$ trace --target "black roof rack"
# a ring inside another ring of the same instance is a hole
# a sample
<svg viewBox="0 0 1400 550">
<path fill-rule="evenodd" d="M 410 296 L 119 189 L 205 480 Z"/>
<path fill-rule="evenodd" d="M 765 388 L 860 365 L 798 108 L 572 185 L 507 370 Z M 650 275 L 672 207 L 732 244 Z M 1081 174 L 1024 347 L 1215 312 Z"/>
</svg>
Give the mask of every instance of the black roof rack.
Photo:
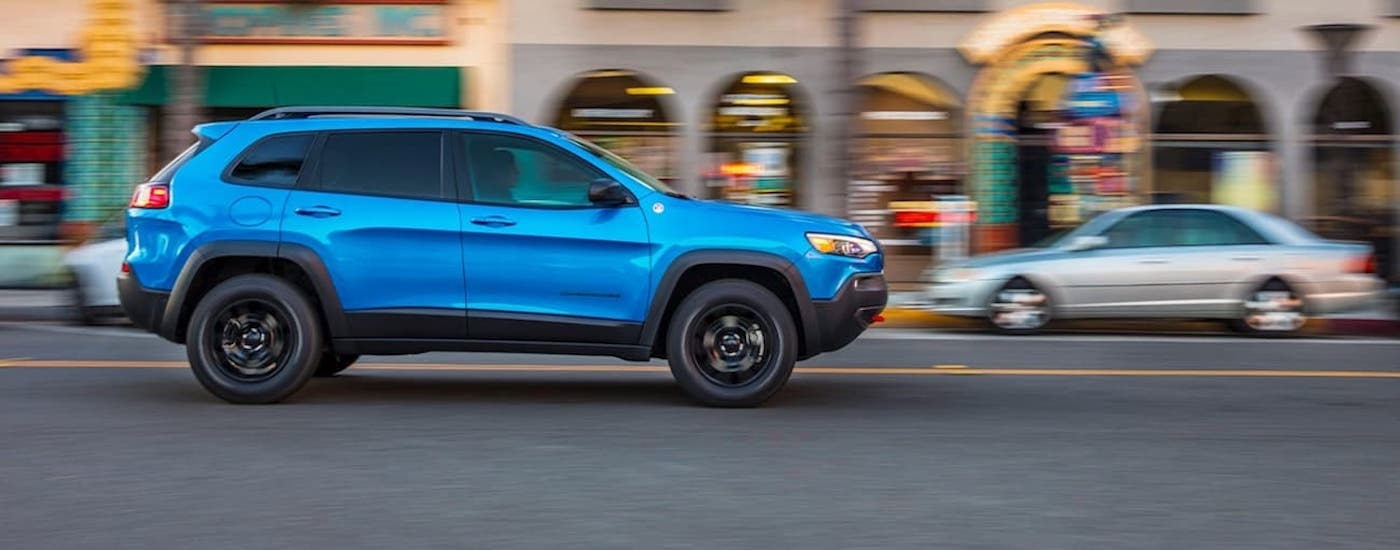
<svg viewBox="0 0 1400 550">
<path fill-rule="evenodd" d="M 343 106 L 300 106 L 296 107 L 281 107 L 267 110 L 247 119 L 251 121 L 262 120 L 282 120 L 332 116 L 393 116 L 459 118 L 515 124 L 525 126 L 531 126 L 526 121 L 505 114 L 455 109 L 427 108 Z"/>
</svg>

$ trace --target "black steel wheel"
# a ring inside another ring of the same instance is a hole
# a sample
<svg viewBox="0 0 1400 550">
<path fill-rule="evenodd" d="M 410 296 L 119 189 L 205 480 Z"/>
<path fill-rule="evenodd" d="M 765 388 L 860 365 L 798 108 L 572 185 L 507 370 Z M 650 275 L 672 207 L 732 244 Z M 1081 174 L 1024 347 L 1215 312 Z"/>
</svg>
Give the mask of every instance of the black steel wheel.
<svg viewBox="0 0 1400 550">
<path fill-rule="evenodd" d="M 286 281 L 270 275 L 253 274 L 234 277 L 218 285 L 202 297 L 191 316 L 186 342 L 187 354 L 196 377 L 207 390 L 224 400 L 235 403 L 275 403 L 298 391 L 314 373 L 319 363 L 324 337 L 317 315 L 310 302 L 299 289 Z"/>
<path fill-rule="evenodd" d="M 797 356 L 797 327 L 792 315 L 780 299 L 763 286 L 745 280 L 723 280 L 705 284 L 685 298 L 674 313 L 667 334 L 668 354 L 673 375 L 687 395 L 705 405 L 721 407 L 752 407 L 762 404 L 783 387 L 791 375 Z"/>
</svg>

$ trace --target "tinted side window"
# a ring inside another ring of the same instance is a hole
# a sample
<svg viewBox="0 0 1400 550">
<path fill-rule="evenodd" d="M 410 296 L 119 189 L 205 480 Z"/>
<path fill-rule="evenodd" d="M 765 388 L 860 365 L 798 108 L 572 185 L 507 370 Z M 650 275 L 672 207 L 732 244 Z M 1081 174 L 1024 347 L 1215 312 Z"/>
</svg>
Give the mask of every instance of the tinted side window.
<svg viewBox="0 0 1400 550">
<path fill-rule="evenodd" d="M 441 133 L 434 131 L 419 132 L 360 132 L 332 133 L 327 135 L 319 161 L 319 186 L 322 191 L 379 195 L 417 199 L 443 199 L 441 148 Z"/>
<path fill-rule="evenodd" d="M 1181 245 L 1188 246 L 1254 245 L 1268 243 L 1257 232 L 1232 217 L 1220 212 L 1208 211 L 1196 211 L 1187 214 L 1187 221 Z"/>
<path fill-rule="evenodd" d="M 574 156 L 534 140 L 514 136 L 485 134 L 468 134 L 463 136 L 466 147 L 465 156 L 469 170 L 473 201 L 484 203 L 548 207 L 589 207 L 588 190 L 591 182 L 604 175 Z"/>
<path fill-rule="evenodd" d="M 298 134 L 272 137 L 254 144 L 231 171 L 230 176 L 239 182 L 260 185 L 283 187 L 290 187 L 295 184 L 314 138 L 313 134 Z"/>
<path fill-rule="evenodd" d="M 1134 214 L 1121 221 L 1104 233 L 1109 240 L 1105 248 L 1131 248 L 1173 246 L 1177 243 L 1180 225 L 1178 216 L 1172 211 L 1149 211 Z"/>
</svg>

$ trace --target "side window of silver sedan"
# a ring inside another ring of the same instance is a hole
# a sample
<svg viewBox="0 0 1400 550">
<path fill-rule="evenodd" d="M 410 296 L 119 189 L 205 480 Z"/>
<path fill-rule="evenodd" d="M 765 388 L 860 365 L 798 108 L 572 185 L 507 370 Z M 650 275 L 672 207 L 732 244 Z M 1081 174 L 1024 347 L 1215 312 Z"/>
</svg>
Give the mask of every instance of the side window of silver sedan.
<svg viewBox="0 0 1400 550">
<path fill-rule="evenodd" d="M 1185 211 L 1180 246 L 1231 246 L 1268 244 L 1267 240 L 1262 237 L 1258 232 L 1231 216 L 1222 212 L 1207 210 Z"/>
<path fill-rule="evenodd" d="M 1177 244 L 1180 231 L 1180 217 L 1178 211 L 1168 210 L 1153 210 L 1133 214 L 1122 220 L 1102 234 L 1109 241 L 1101 248 L 1110 249 L 1139 248 L 1173 246 Z"/>
</svg>

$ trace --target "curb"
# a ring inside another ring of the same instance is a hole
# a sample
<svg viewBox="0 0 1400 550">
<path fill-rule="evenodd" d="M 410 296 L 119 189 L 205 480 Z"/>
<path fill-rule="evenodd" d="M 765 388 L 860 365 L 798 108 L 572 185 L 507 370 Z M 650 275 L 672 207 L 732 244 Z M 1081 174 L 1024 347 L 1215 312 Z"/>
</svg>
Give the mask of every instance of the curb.
<svg viewBox="0 0 1400 550">
<path fill-rule="evenodd" d="M 1056 324 L 1056 329 L 1101 332 L 1187 332 L 1231 333 L 1224 323 L 1209 321 L 1187 321 L 1086 320 L 1082 321 L 1061 321 Z M 986 323 L 979 319 L 948 316 L 923 310 L 904 307 L 887 307 L 883 314 L 886 321 L 880 324 L 880 328 L 893 328 L 947 330 L 970 330 L 987 331 Z M 1400 336 L 1400 320 L 1391 319 L 1341 318 L 1310 318 L 1301 332 L 1305 334 L 1348 336 Z"/>
</svg>

